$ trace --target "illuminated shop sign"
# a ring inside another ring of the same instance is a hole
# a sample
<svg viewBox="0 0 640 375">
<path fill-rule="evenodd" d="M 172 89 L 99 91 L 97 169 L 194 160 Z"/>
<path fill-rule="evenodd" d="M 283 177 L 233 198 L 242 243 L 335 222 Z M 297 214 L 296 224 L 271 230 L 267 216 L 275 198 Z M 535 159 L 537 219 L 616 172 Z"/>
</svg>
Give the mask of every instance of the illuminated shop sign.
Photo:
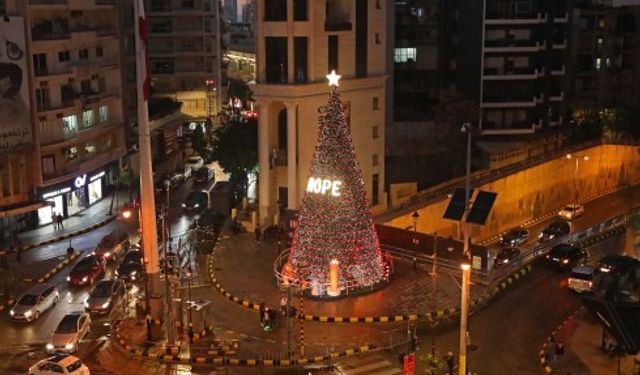
<svg viewBox="0 0 640 375">
<path fill-rule="evenodd" d="M 337 180 L 333 180 L 310 177 L 307 184 L 306 192 L 326 195 L 330 195 L 338 198 L 341 194 L 340 187 L 341 189 L 342 182 Z"/>
<path fill-rule="evenodd" d="M 56 189 L 42 194 L 42 199 L 46 199 L 54 197 L 59 195 L 64 194 L 76 189 L 83 188 L 87 183 L 87 174 L 83 174 L 76 177 L 69 182 L 61 185 L 69 185 L 71 186 L 61 187 Z M 105 176 L 106 172 L 101 170 L 100 172 L 88 178 L 89 182 L 93 182 Z"/>
</svg>

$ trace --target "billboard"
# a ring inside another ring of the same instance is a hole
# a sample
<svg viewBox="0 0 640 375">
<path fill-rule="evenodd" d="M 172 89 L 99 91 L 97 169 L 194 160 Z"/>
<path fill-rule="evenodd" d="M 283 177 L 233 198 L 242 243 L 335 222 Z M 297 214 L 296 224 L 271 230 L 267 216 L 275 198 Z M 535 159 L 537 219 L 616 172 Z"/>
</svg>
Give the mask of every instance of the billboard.
<svg viewBox="0 0 640 375">
<path fill-rule="evenodd" d="M 27 57 L 25 41 L 24 19 L 20 17 L 5 17 L 0 20 L 0 34 L 2 38 L 0 44 L 0 154 L 15 150 L 19 146 L 29 145 L 31 141 L 31 116 L 29 106 L 29 99 Z"/>
</svg>

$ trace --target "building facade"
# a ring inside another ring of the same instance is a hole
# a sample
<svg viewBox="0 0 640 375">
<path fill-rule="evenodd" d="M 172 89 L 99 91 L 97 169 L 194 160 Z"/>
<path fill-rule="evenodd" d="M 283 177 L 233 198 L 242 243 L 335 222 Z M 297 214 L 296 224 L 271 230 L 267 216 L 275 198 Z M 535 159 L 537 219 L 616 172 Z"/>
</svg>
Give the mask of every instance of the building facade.
<svg viewBox="0 0 640 375">
<path fill-rule="evenodd" d="M 7 16 L 24 20 L 25 49 L 19 53 L 24 53 L 28 61 L 23 79 L 27 83 L 29 110 L 33 147 L 31 155 L 16 158 L 19 171 L 21 163 L 29 163 L 29 177 L 23 181 L 20 177 L 18 186 L 31 185 L 30 199 L 34 201 L 46 201 L 48 205 L 37 210 L 30 219 L 31 224 L 39 225 L 51 222 L 52 213 L 70 216 L 99 201 L 107 192 L 119 167 L 119 161 L 125 152 L 120 59 L 118 9 L 114 0 L 37 2 L 9 1 L 5 3 Z"/>
<path fill-rule="evenodd" d="M 368 198 L 374 212 L 386 208 L 384 156 L 387 81 L 390 65 L 387 48 L 389 2 L 384 0 L 375 1 L 359 0 L 335 0 L 324 2 L 308 0 L 259 0 L 257 4 L 257 83 L 252 89 L 259 108 L 259 214 L 261 225 L 273 225 L 284 210 L 297 211 L 305 190 L 318 133 L 317 108 L 327 103 L 329 89 L 325 75 L 335 69 L 341 76 L 339 91 L 344 102 L 358 161 L 363 173 Z"/>
<path fill-rule="evenodd" d="M 234 23 L 238 21 L 238 4 L 237 0 L 224 0 L 224 20 L 229 23 Z"/>
<path fill-rule="evenodd" d="M 220 37 L 221 5 L 218 0 L 196 0 L 190 1 L 155 0 L 146 2 L 149 33 L 149 59 L 152 78 L 152 94 L 156 96 L 168 96 L 182 103 L 182 113 L 196 119 L 209 118 L 216 115 L 220 106 L 218 98 L 222 77 L 221 66 Z"/>
<path fill-rule="evenodd" d="M 241 19 L 242 23 L 247 23 L 254 24 L 254 23 L 256 19 L 256 0 L 248 0 L 242 6 L 242 10 Z"/>
<path fill-rule="evenodd" d="M 255 33 L 251 23 L 232 23 L 228 25 L 228 31 L 227 35 L 228 41 L 228 50 L 225 55 L 227 64 L 227 76 L 231 78 L 241 79 L 245 82 L 249 82 L 255 80 L 256 67 L 255 46 Z"/>
</svg>

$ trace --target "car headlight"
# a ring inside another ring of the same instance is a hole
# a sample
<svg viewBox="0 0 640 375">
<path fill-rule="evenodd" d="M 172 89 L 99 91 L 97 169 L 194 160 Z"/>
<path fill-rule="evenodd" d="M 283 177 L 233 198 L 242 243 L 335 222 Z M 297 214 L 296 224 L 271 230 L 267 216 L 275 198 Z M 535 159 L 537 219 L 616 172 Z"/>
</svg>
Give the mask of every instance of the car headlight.
<svg viewBox="0 0 640 375">
<path fill-rule="evenodd" d="M 65 347 L 66 350 L 72 350 L 74 348 L 74 344 L 70 343 L 68 344 L 66 344 Z"/>
<path fill-rule="evenodd" d="M 569 260 L 567 259 L 565 259 L 561 262 L 564 264 L 568 264 L 569 262 Z"/>
<path fill-rule="evenodd" d="M 82 283 L 84 283 L 88 281 L 88 277 L 86 276 L 82 278 Z"/>
<path fill-rule="evenodd" d="M 67 276 L 67 280 L 68 282 L 72 280 L 71 279 L 70 276 Z"/>
<path fill-rule="evenodd" d="M 183 208 L 186 208 L 186 204 L 184 202 L 182 205 Z"/>
<path fill-rule="evenodd" d="M 25 312 L 24 315 L 24 316 L 28 318 L 34 313 L 31 310 L 29 310 Z"/>
<path fill-rule="evenodd" d="M 9 311 L 11 312 L 9 312 L 11 316 L 14 316 L 15 314 L 13 309 L 11 310 Z"/>
<path fill-rule="evenodd" d="M 110 252 L 106 252 L 104 255 L 105 258 L 109 258 L 111 254 Z"/>
<path fill-rule="evenodd" d="M 101 307 L 103 309 L 105 309 L 109 307 L 110 303 L 108 300 L 107 302 L 103 303 Z"/>
<path fill-rule="evenodd" d="M 54 349 L 54 345 L 51 343 L 47 343 L 46 345 L 46 349 L 50 351 Z"/>
<path fill-rule="evenodd" d="M 137 274 L 137 271 L 135 270 L 131 272 L 131 275 L 134 276 Z"/>
<path fill-rule="evenodd" d="M 195 205 L 194 203 L 194 208 L 198 208 L 200 205 L 196 203 Z"/>
</svg>

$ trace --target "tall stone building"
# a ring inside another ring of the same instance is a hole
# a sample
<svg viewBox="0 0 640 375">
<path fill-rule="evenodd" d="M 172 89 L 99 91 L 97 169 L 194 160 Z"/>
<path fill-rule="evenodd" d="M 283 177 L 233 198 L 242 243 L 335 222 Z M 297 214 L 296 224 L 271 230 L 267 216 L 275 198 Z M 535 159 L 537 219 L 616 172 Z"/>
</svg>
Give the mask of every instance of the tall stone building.
<svg viewBox="0 0 640 375">
<path fill-rule="evenodd" d="M 326 76 L 333 69 L 343 76 L 339 88 L 345 107 L 359 164 L 362 169 L 368 198 L 374 212 L 386 208 L 384 154 L 387 81 L 390 70 L 390 58 L 388 53 L 389 15 L 392 4 L 387 0 L 332 0 L 324 2 L 309 0 L 258 0 L 257 5 L 256 35 L 257 41 L 257 84 L 252 88 L 259 107 L 259 201 L 261 225 L 271 225 L 284 210 L 297 211 L 306 188 L 310 165 L 318 135 L 317 108 L 326 103 L 329 91 Z"/>
</svg>

